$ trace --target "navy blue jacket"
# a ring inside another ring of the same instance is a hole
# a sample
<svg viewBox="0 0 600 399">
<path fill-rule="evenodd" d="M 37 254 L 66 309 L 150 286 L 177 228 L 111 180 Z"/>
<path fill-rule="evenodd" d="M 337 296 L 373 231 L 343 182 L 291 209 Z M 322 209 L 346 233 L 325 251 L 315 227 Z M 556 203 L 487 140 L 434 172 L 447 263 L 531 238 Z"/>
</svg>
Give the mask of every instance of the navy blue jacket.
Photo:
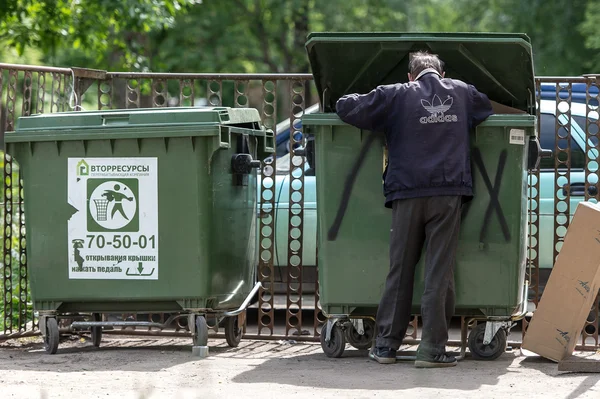
<svg viewBox="0 0 600 399">
<path fill-rule="evenodd" d="M 369 93 L 364 95 L 352 94 L 341 97 L 336 104 L 337 115 L 345 122 L 361 129 L 385 133 L 388 150 L 388 165 L 384 175 L 385 206 L 391 209 L 393 200 L 433 196 L 463 196 L 466 202 L 473 197 L 469 134 L 472 129 L 492 114 L 492 107 L 488 97 L 473 86 L 458 80 L 443 78 L 433 70 L 427 70 L 413 82 L 379 86 Z"/>
</svg>

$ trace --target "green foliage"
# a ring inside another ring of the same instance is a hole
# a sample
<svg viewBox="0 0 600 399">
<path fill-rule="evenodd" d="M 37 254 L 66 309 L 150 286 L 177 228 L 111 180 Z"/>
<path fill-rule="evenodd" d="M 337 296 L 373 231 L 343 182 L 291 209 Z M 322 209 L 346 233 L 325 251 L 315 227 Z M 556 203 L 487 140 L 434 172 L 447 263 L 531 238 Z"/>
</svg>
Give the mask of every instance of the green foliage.
<svg viewBox="0 0 600 399">
<path fill-rule="evenodd" d="M 40 48 L 50 57 L 64 51 L 82 54 L 93 59 L 96 65 L 106 65 L 117 64 L 129 68 L 141 70 L 146 67 L 144 63 L 144 55 L 147 51 L 149 32 L 168 29 L 173 26 L 175 14 L 184 13 L 186 8 L 196 2 L 192 0 L 102 0 L 84 2 L 80 0 L 3 0 L 8 2 L 5 14 L 0 21 L 0 40 L 10 47 L 16 48 L 19 53 L 23 55 L 25 48 Z"/>
<path fill-rule="evenodd" d="M 600 65 L 597 19 L 600 15 L 600 0 L 353 0 L 286 0 L 103 0 L 84 2 L 80 0 L 0 0 L 0 43 L 24 55 L 26 49 L 38 49 L 44 54 L 44 62 L 55 65 L 78 66 L 116 70 L 154 71 L 245 72 L 309 72 L 309 66 L 304 47 L 305 36 L 311 31 L 407 31 L 456 32 L 460 31 L 525 32 L 532 38 L 537 75 L 574 75 L 591 72 Z"/>
<path fill-rule="evenodd" d="M 595 49 L 600 48 L 600 40 L 596 37 L 600 0 L 558 0 L 536 1 L 510 0 L 335 0 L 326 1 L 306 0 L 283 1 L 272 0 L 234 0 L 222 2 L 208 2 L 192 7 L 187 15 L 177 15 L 174 27 L 156 38 L 157 57 L 152 62 L 156 70 L 170 71 L 253 72 L 308 72 L 308 67 L 304 45 L 306 34 L 313 31 L 366 31 L 457 32 L 479 31 L 484 32 L 525 32 L 532 38 L 536 75 L 577 75 L 590 72 L 600 61 L 599 56 L 595 65 L 591 63 L 596 55 Z"/>
<path fill-rule="evenodd" d="M 494 14 L 505 20 L 508 31 L 525 32 L 531 37 L 534 49 L 534 56 L 536 71 L 536 75 L 552 75 L 556 76 L 567 75 L 578 75 L 592 72 L 592 59 L 596 53 L 588 44 L 585 35 L 593 35 L 593 32 L 582 32 L 579 27 L 589 25 L 594 17 L 584 12 L 597 0 L 562 0 L 542 1 L 496 0 L 492 1 Z M 592 22 L 597 26 L 597 19 Z"/>
<path fill-rule="evenodd" d="M 176 71 L 191 70 L 205 72 L 265 72 L 308 72 L 308 64 L 303 47 L 305 37 L 308 33 L 308 14 L 314 2 L 307 0 L 292 0 L 283 2 L 278 0 L 232 0 L 230 1 L 208 1 L 194 7 L 187 13 L 176 18 L 176 26 L 165 35 L 155 35 L 157 45 L 157 57 L 152 61 L 159 70 Z"/>
<path fill-rule="evenodd" d="M 600 19 L 600 0 L 589 0 L 585 9 L 585 17 L 584 21 L 580 26 L 580 32 L 585 39 L 584 43 L 586 48 L 593 50 L 593 51 L 589 60 L 590 69 L 589 70 L 597 72 L 600 67 L 600 53 L 597 51 L 600 50 L 600 26 L 598 22 Z"/>
</svg>

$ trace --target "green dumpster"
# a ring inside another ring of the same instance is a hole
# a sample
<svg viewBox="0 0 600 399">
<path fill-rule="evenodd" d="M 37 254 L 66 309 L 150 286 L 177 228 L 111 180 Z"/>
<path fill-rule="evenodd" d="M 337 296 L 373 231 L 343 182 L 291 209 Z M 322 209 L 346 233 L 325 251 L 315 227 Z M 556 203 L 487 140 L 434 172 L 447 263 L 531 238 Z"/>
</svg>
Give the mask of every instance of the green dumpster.
<svg viewBox="0 0 600 399">
<path fill-rule="evenodd" d="M 273 134 L 261 126 L 259 112 L 254 109 L 181 107 L 173 108 L 60 113 L 20 118 L 14 133 L 6 134 L 7 151 L 19 164 L 23 173 L 29 274 L 34 309 L 41 315 L 40 328 L 45 338 L 47 352 L 54 353 L 58 345 L 57 318 L 65 316 L 74 320 L 70 329 L 91 329 L 94 344 L 99 345 L 103 327 L 125 326 L 166 327 L 181 317 L 189 326 L 196 346 L 205 346 L 208 332 L 205 315 L 224 323 L 227 340 L 234 347 L 241 337 L 237 314 L 241 313 L 260 286 L 255 276 L 256 228 L 256 172 L 262 158 L 273 151 Z M 101 313 L 156 313 L 172 313 L 167 321 L 101 321 Z"/>
<path fill-rule="evenodd" d="M 389 238 L 391 210 L 385 208 L 381 177 L 385 166 L 386 152 L 383 134 L 362 131 L 342 122 L 335 113 L 335 102 L 346 93 L 367 93 L 378 85 L 407 81 L 409 52 L 427 50 L 438 55 L 445 63 L 446 76 L 472 83 L 494 101 L 523 112 L 493 115 L 472 132 L 472 164 L 475 198 L 464 206 L 455 277 L 457 315 L 494 322 L 480 324 L 469 334 L 469 346 L 475 357 L 495 358 L 504 351 L 510 321 L 524 317 L 527 300 L 527 284 L 525 280 L 527 252 L 527 169 L 539 159 L 539 147 L 535 131 L 536 122 L 534 96 L 535 92 L 531 44 L 526 35 L 490 34 L 407 34 L 402 33 L 356 34 L 321 33 L 310 35 L 306 44 L 323 112 L 303 116 L 302 123 L 307 132 L 315 136 L 318 221 L 318 251 L 320 303 L 328 319 L 322 330 L 322 345 L 326 354 L 333 357 L 342 356 L 346 341 L 358 348 L 370 348 L 375 330 L 374 319 L 389 267 Z M 424 255 L 416 271 L 413 304 L 415 314 L 419 312 L 424 276 Z M 463 332 L 463 355 L 466 347 L 466 332 Z"/>
</svg>

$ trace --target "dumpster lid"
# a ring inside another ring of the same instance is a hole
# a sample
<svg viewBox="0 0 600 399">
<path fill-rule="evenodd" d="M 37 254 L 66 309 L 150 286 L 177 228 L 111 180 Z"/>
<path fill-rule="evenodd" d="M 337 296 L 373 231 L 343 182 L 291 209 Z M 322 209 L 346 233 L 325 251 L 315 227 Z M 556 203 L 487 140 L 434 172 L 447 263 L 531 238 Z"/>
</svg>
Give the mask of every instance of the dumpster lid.
<svg viewBox="0 0 600 399">
<path fill-rule="evenodd" d="M 257 128 L 261 120 L 259 112 L 252 108 L 206 107 L 172 107 L 166 108 L 118 109 L 112 110 L 63 112 L 51 114 L 42 114 L 19 118 L 15 131 L 64 129 L 65 128 L 104 128 L 114 126 L 120 127 L 146 125 L 158 126 L 163 125 L 203 125 L 207 126 L 230 125 Z"/>
<path fill-rule="evenodd" d="M 438 55 L 445 65 L 446 77 L 462 80 L 473 85 L 492 100 L 533 114 L 535 105 L 535 89 L 531 43 L 528 35 L 509 33 L 342 33 L 309 33 L 306 46 L 319 97 L 325 112 L 335 112 L 335 102 L 342 96 L 351 93 L 367 93 L 379 85 L 407 82 L 409 54 L 416 51 L 425 50 Z"/>
</svg>

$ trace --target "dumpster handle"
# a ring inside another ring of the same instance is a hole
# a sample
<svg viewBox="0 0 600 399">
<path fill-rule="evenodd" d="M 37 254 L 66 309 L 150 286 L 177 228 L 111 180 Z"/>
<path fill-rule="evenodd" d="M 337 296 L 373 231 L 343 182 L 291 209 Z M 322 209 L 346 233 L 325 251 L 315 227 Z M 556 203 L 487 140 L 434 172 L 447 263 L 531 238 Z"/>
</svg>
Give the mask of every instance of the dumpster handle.
<svg viewBox="0 0 600 399">
<path fill-rule="evenodd" d="M 529 281 L 525 280 L 523 290 L 524 293 L 523 297 L 523 301 L 520 305 L 520 307 L 515 314 L 512 315 L 511 318 L 512 321 L 517 321 L 522 319 L 527 315 L 528 311 L 528 297 L 529 285 Z"/>
<path fill-rule="evenodd" d="M 222 314 L 227 317 L 236 316 L 242 313 L 248 306 L 250 302 L 254 296 L 262 286 L 261 282 L 260 281 L 255 284 L 255 285 L 244 301 L 240 307 L 236 310 L 225 312 Z"/>
</svg>

